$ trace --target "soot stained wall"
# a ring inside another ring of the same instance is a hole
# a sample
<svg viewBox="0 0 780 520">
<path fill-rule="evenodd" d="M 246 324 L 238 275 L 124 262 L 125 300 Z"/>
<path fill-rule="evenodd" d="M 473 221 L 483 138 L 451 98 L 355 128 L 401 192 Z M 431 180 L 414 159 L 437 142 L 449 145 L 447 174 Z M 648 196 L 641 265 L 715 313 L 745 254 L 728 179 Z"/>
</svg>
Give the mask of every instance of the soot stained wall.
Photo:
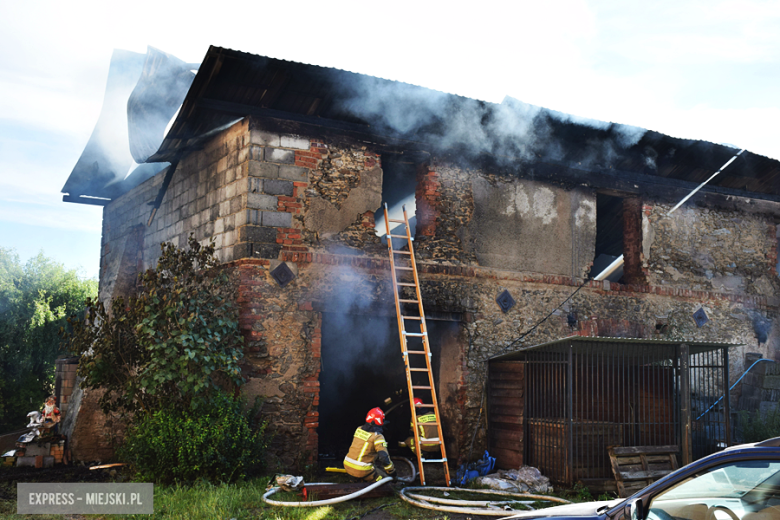
<svg viewBox="0 0 780 520">
<path fill-rule="evenodd" d="M 323 311 L 394 318 L 394 306 L 386 248 L 374 232 L 373 213 L 381 203 L 382 172 L 380 155 L 364 146 L 324 141 L 315 136 L 283 135 L 267 132 L 259 123 L 248 118 L 217 136 L 206 148 L 183 158 L 152 228 L 144 228 L 140 257 L 124 253 L 128 237 L 148 220 L 148 207 L 163 179 L 158 175 L 105 208 L 101 298 L 111 297 L 123 258 L 135 258 L 143 266 L 153 266 L 161 240 L 181 241 L 192 230 L 200 241 L 219 236 L 218 248 L 226 268 L 239 271 L 240 325 L 247 341 L 243 369 L 246 379 L 245 394 L 267 396 L 263 410 L 274 434 L 272 463 L 288 469 L 317 457 Z M 442 340 L 442 413 L 452 459 L 465 456 L 477 420 L 485 374 L 485 358 L 501 351 L 573 293 L 592 262 L 595 244 L 595 193 L 585 188 L 569 190 L 535 181 L 511 179 L 434 160 L 420 166 L 416 193 L 417 239 L 415 244 L 425 309 L 463 318 Z M 764 218 L 693 207 L 666 221 L 659 217 L 668 206 L 645 200 L 638 247 L 647 272 L 647 284 L 628 286 L 592 281 L 521 344 L 531 345 L 573 334 L 642 337 L 663 337 L 737 342 L 749 344 L 731 357 L 739 361 L 745 348 L 771 355 L 777 348 L 778 328 L 774 324 L 767 343 L 757 349 L 753 326 L 757 316 L 777 323 L 776 241 L 768 238 L 776 229 Z M 278 286 L 269 273 L 284 261 L 297 276 L 285 289 Z M 494 300 L 506 288 L 518 303 L 504 314 Z M 703 305 L 711 321 L 699 330 L 690 315 Z M 576 313 L 578 324 L 571 330 L 565 318 L 570 311 Z M 729 276 L 741 278 L 741 284 L 717 283 Z M 737 361 L 731 374 L 742 373 Z"/>
</svg>

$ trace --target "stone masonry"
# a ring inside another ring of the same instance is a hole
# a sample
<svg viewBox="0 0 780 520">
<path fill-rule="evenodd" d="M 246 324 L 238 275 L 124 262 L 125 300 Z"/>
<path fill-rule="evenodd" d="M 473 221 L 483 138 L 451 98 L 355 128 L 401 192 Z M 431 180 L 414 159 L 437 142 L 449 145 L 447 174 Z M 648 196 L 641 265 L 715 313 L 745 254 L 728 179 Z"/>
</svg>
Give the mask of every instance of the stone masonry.
<svg viewBox="0 0 780 520">
<path fill-rule="evenodd" d="M 391 317 L 395 314 L 386 247 L 374 232 L 373 214 L 382 204 L 382 164 L 379 152 L 353 142 L 327 141 L 316 135 L 285 135 L 266 131 L 258 121 L 245 118 L 181 160 L 151 226 L 147 226 L 149 207 L 163 181 L 161 173 L 105 207 L 100 298 L 111 298 L 135 266 L 153 267 L 163 240 L 183 245 L 189 232 L 202 241 L 214 240 L 225 268 L 239 271 L 240 325 L 246 339 L 244 393 L 266 397 L 263 411 L 275 435 L 272 447 L 275 463 L 286 469 L 316 459 L 318 421 L 323 313 L 337 309 Z M 439 383 L 448 448 L 454 459 L 465 456 L 478 416 L 487 357 L 499 352 L 566 300 L 580 285 L 594 258 L 596 232 L 596 193 L 585 186 L 566 188 L 493 172 L 466 169 L 436 157 L 418 167 L 416 251 L 425 310 L 453 321 Z M 777 323 L 777 231 L 770 218 L 690 205 L 665 219 L 671 201 L 630 200 L 634 220 L 624 223 L 630 233 L 631 285 L 591 281 L 520 344 L 527 346 L 575 334 L 727 341 L 748 345 L 734 349 L 732 374 L 740 374 L 745 349 L 772 356 L 778 349 L 777 325 L 773 325 L 767 343 L 757 345 L 753 324 L 757 317 Z M 287 287 L 281 288 L 269 273 L 284 261 L 296 277 Z M 507 312 L 500 310 L 495 298 L 506 289 L 518 303 Z M 711 320 L 699 329 L 690 315 L 702 306 Z M 573 329 L 566 322 L 570 311 L 579 319 Z M 92 417 L 92 431 L 99 437 L 99 421 Z"/>
</svg>

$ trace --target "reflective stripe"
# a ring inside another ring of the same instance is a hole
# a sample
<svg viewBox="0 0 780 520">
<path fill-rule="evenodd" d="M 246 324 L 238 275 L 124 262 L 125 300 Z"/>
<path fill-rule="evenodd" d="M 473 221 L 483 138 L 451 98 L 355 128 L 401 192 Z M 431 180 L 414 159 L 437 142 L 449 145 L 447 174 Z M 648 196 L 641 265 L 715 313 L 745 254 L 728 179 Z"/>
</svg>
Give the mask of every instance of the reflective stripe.
<svg viewBox="0 0 780 520">
<path fill-rule="evenodd" d="M 352 467 L 359 470 L 364 470 L 373 468 L 373 463 L 364 463 L 353 459 L 347 456 L 344 460 L 344 464 Z"/>
<path fill-rule="evenodd" d="M 365 455 L 366 452 L 369 445 L 367 442 L 365 442 L 362 447 L 360 453 L 358 457 L 359 460 L 362 460 Z"/>
<path fill-rule="evenodd" d="M 421 444 L 426 445 L 426 443 L 437 445 L 440 441 L 438 437 L 434 437 L 436 438 L 420 438 L 420 440 Z"/>
<path fill-rule="evenodd" d="M 383 440 L 380 440 L 376 439 L 374 443 L 376 445 L 378 445 L 386 448 L 388 443 Z"/>
<path fill-rule="evenodd" d="M 364 441 L 368 441 L 372 434 L 366 431 L 361 428 L 358 428 L 355 433 L 354 436 Z"/>
</svg>

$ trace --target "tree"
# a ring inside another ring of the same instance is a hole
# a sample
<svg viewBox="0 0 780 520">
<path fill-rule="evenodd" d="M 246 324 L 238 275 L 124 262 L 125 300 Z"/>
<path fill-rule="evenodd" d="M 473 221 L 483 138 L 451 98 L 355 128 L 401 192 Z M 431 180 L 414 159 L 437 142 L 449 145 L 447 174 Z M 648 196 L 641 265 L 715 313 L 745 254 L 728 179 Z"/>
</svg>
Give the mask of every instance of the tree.
<svg viewBox="0 0 780 520">
<path fill-rule="evenodd" d="M 66 324 L 67 316 L 82 313 L 87 299 L 97 295 L 97 281 L 93 279 L 81 279 L 76 270 L 66 270 L 64 266 L 46 257 L 41 253 L 23 265 L 12 249 L 0 248 L 0 432 L 22 428 L 26 424 L 25 413 L 40 406 L 47 394 L 52 393 L 54 385 L 55 361 L 61 351 L 58 330 Z"/>
<path fill-rule="evenodd" d="M 88 388 L 106 390 L 99 403 L 106 414 L 111 411 L 151 414 L 169 406 L 194 409 L 218 395 L 222 389 L 236 387 L 242 383 L 239 361 L 243 355 L 243 339 L 238 328 L 238 311 L 236 303 L 236 285 L 227 271 L 218 267 L 213 244 L 203 247 L 190 235 L 187 250 L 168 244 L 162 244 L 162 253 L 156 268 L 148 270 L 141 277 L 138 295 L 126 301 L 120 298 L 111 301 L 110 312 L 99 301 L 87 301 L 87 320 L 70 320 L 73 330 L 67 337 L 70 350 L 83 355 L 77 372 L 84 378 L 82 385 Z"/>
</svg>

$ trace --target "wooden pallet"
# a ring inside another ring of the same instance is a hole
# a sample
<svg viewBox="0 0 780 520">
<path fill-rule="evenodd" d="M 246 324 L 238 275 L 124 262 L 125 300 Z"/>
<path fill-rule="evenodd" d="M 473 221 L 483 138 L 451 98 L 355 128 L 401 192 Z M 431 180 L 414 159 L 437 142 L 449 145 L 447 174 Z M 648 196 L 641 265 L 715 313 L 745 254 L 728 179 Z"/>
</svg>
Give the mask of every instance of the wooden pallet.
<svg viewBox="0 0 780 520">
<path fill-rule="evenodd" d="M 612 447 L 607 448 L 620 498 L 628 497 L 678 468 L 677 455 L 679 451 L 679 446 L 652 446 Z"/>
</svg>

